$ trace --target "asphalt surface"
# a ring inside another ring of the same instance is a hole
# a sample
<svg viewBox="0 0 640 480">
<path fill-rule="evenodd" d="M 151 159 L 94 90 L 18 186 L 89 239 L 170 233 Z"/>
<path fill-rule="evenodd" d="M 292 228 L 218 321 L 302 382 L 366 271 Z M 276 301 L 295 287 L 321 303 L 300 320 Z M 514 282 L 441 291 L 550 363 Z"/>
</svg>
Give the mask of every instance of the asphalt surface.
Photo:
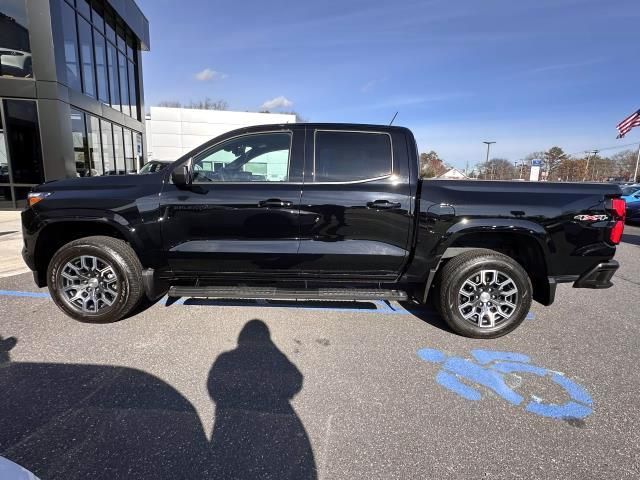
<svg viewBox="0 0 640 480">
<path fill-rule="evenodd" d="M 640 228 L 629 227 L 616 257 L 622 265 L 610 290 L 578 290 L 561 284 L 553 307 L 534 305 L 529 318 L 515 332 L 496 340 L 471 340 L 450 333 L 432 310 L 408 311 L 399 305 L 374 304 L 180 301 L 168 306 L 164 300 L 131 318 L 111 325 L 80 324 L 64 316 L 46 295 L 46 291 L 34 288 L 29 274 L 0 279 L 0 455 L 23 465 L 44 480 L 84 478 L 321 478 L 325 479 L 460 478 L 638 478 L 640 474 L 640 314 Z"/>
</svg>

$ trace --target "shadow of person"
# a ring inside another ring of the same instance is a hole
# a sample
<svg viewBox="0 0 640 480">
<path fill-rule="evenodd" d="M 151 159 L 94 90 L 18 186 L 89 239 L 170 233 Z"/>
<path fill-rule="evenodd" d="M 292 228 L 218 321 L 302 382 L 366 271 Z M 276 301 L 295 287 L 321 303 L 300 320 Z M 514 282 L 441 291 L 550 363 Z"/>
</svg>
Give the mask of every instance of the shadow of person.
<svg viewBox="0 0 640 480">
<path fill-rule="evenodd" d="M 240 331 L 237 348 L 220 355 L 213 364 L 208 377 L 208 388 L 210 396 L 215 403 L 215 418 L 211 443 L 210 467 L 214 470 L 207 473 L 214 478 L 237 479 L 273 478 L 282 479 L 315 479 L 317 475 L 314 457 L 308 436 L 290 401 L 302 388 L 303 376 L 297 368 L 277 347 L 271 340 L 269 329 L 264 322 L 255 319 L 248 322 Z"/>
<path fill-rule="evenodd" d="M 10 357 L 9 351 L 15 347 L 17 343 L 17 339 L 14 337 L 9 337 L 5 339 L 0 335 L 0 364 L 10 362 L 11 358 Z"/>
</svg>

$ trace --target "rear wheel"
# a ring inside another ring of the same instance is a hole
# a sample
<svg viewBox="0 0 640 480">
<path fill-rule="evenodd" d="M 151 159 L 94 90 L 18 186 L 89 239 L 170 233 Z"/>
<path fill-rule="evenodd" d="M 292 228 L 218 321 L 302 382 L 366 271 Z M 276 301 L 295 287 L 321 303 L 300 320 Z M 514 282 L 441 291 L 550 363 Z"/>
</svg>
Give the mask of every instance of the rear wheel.
<svg viewBox="0 0 640 480">
<path fill-rule="evenodd" d="M 116 321 L 126 316 L 139 302 L 143 295 L 142 282 L 142 267 L 135 253 L 127 243 L 121 240 L 104 236 L 94 236 L 79 239 L 64 245 L 54 254 L 47 271 L 49 290 L 56 305 L 69 316 L 82 322 L 103 323 Z"/>
<path fill-rule="evenodd" d="M 476 338 L 496 338 L 511 332 L 524 320 L 530 308 L 532 297 L 532 287 L 529 277 L 522 267 L 512 258 L 492 250 L 478 249 L 460 254 L 449 261 L 444 267 L 441 273 L 438 300 L 438 310 L 451 329 L 464 336 Z"/>
</svg>

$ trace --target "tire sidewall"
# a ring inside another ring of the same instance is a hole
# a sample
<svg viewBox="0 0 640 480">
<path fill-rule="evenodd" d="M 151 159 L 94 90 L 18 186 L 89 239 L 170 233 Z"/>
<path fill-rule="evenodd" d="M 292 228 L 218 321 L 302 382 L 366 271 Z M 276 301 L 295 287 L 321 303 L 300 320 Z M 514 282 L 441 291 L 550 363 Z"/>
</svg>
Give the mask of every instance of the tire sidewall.
<svg viewBox="0 0 640 480">
<path fill-rule="evenodd" d="M 514 265 L 496 256 L 489 258 L 478 258 L 464 264 L 453 274 L 454 278 L 449 282 L 445 294 L 446 304 L 440 307 L 447 310 L 445 317 L 450 325 L 456 332 L 466 336 L 478 338 L 495 338 L 506 334 L 517 328 L 527 315 L 531 305 L 532 288 L 528 275 L 518 264 Z M 509 276 L 514 282 L 518 290 L 518 302 L 515 310 L 509 319 L 494 328 L 482 328 L 474 325 L 463 318 L 458 309 L 458 294 L 465 280 L 479 270 L 497 270 Z"/>
<path fill-rule="evenodd" d="M 56 305 L 68 315 L 76 320 L 87 323 L 106 323 L 118 320 L 127 309 L 130 292 L 130 279 L 125 261 L 117 252 L 106 246 L 98 246 L 89 243 L 63 247 L 55 254 L 50 263 L 47 272 L 47 277 L 50 294 Z M 82 255 L 89 255 L 94 256 L 105 261 L 113 267 L 120 280 L 120 291 L 114 304 L 95 314 L 87 313 L 82 313 L 72 308 L 62 296 L 63 294 L 60 290 L 62 282 L 60 271 L 68 261 Z"/>
</svg>

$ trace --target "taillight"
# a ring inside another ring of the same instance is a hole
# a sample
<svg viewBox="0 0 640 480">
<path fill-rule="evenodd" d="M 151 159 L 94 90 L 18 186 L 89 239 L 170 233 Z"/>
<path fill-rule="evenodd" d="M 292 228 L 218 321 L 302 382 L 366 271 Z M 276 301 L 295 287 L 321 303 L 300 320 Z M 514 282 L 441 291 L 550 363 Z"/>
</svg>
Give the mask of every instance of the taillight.
<svg viewBox="0 0 640 480">
<path fill-rule="evenodd" d="M 609 209 L 612 211 L 615 222 L 613 227 L 610 232 L 610 241 L 614 244 L 620 243 L 624 230 L 624 225 L 626 214 L 626 203 L 624 199 L 619 198 L 615 198 L 611 200 L 611 205 Z"/>
<path fill-rule="evenodd" d="M 625 199 L 617 198 L 612 199 L 612 204 L 611 208 L 618 219 L 624 220 L 626 215 L 626 204 Z"/>
</svg>

